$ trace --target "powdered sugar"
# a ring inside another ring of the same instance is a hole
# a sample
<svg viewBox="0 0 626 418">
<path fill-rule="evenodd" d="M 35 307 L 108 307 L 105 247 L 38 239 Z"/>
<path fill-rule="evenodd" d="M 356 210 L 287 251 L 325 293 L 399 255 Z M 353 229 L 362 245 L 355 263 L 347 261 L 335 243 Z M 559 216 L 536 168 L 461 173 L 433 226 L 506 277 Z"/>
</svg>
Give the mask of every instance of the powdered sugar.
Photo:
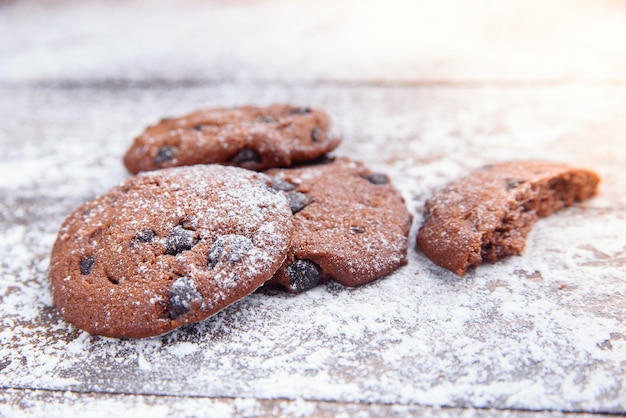
<svg viewBox="0 0 626 418">
<path fill-rule="evenodd" d="M 174 410 L 201 415 L 210 397 L 240 397 L 241 411 L 256 409 L 246 398 L 285 398 L 285 407 L 311 411 L 310 401 L 397 403 L 397 409 L 426 405 L 619 412 L 625 410 L 624 374 L 626 285 L 623 278 L 625 225 L 620 136 L 608 136 L 601 147 L 593 133 L 596 126 L 624 127 L 624 88 L 580 87 L 393 89 L 334 87 L 315 88 L 229 84 L 180 90 L 2 90 L 2 96 L 11 95 L 14 103 L 0 102 L 0 112 L 8 116 L 0 140 L 9 153 L 1 157 L 9 176 L 0 177 L 1 251 L 0 303 L 0 386 L 42 389 L 61 397 L 64 391 L 195 396 L 200 399 L 174 398 L 169 407 L 155 400 L 155 415 Z M 261 290 L 203 322 L 154 339 L 122 340 L 93 337 L 66 324 L 52 307 L 47 278 L 48 254 L 62 220 L 81 203 L 119 183 L 126 175 L 119 160 L 135 133 L 164 113 L 183 112 L 202 105 L 279 101 L 310 102 L 328 110 L 344 134 L 345 141 L 337 153 L 365 161 L 370 168 L 387 174 L 404 195 L 415 218 L 409 242 L 409 264 L 385 278 L 353 290 L 331 283 L 297 296 Z M 414 249 L 415 232 L 423 219 L 420 209 L 432 190 L 482 164 L 518 156 L 554 159 L 597 169 L 604 179 L 601 195 L 584 206 L 573 207 L 538 221 L 529 235 L 525 254 L 471 270 L 463 281 L 432 264 Z M 109 412 L 125 404 L 132 412 L 139 401 L 104 399 L 96 404 Z M 46 142 L 28 122 L 32 117 L 45 122 Z M 58 404 L 79 404 L 82 395 L 69 393 Z M 32 100 L 42 105 L 37 114 L 19 110 Z M 209 405 L 230 413 L 236 410 L 216 400 Z M 83 121 L 84 109 L 105 119 Z M 497 131 L 484 127 L 497 118 L 501 126 Z M 607 143 L 618 157 L 609 158 Z M 36 400 L 24 402 L 36 409 Z M 496 109 L 506 109 L 498 119 Z"/>
</svg>

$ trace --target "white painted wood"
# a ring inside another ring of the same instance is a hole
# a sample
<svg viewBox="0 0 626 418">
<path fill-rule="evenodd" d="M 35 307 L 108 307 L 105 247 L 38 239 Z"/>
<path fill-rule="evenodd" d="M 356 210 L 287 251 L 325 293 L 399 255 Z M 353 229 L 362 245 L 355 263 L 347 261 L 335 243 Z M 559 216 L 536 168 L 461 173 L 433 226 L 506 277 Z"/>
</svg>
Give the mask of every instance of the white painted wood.
<svg viewBox="0 0 626 418">
<path fill-rule="evenodd" d="M 354 81 L 519 82 L 588 80 L 593 81 L 626 81 L 626 6 L 622 0 L 480 0 L 469 2 L 458 0 L 431 1 L 395 0 L 320 0 L 313 2 L 278 0 L 205 1 L 195 0 L 171 1 L 121 1 L 41 2 L 28 0 L 10 3 L 0 10 L 0 80 L 35 82 L 42 80 L 72 81 L 83 80 L 155 79 L 175 81 L 206 80 L 245 80 L 304 81 L 331 80 Z"/>
<path fill-rule="evenodd" d="M 248 415 L 327 416 L 335 414 L 405 415 L 532 416 L 531 409 L 556 416 L 568 411 L 617 413 L 626 410 L 625 374 L 626 348 L 626 179 L 622 173 L 626 160 L 626 54 L 619 53 L 626 28 L 623 3 L 617 1 L 491 2 L 385 2 L 386 8 L 372 2 L 299 3 L 276 0 L 227 2 L 67 1 L 61 2 L 5 2 L 0 8 L 0 371 L 0 416 L 82 413 L 108 416 L 122 409 L 153 416 L 200 415 Z M 180 115 L 200 107 L 287 102 L 326 108 L 345 140 L 335 154 L 352 157 L 388 174 L 405 197 L 414 218 L 408 266 L 372 284 L 351 290 L 330 284 L 296 297 L 262 290 L 204 322 L 159 338 L 136 341 L 92 337 L 66 324 L 51 305 L 47 274 L 49 252 L 60 223 L 75 207 L 128 177 L 120 160 L 135 135 L 162 117 Z M 413 245 L 424 202 L 434 189 L 480 165 L 513 158 L 540 158 L 563 161 L 597 170 L 604 180 L 598 198 L 539 221 L 530 234 L 524 254 L 493 265 L 482 265 L 461 280 L 430 263 Z"/>
</svg>

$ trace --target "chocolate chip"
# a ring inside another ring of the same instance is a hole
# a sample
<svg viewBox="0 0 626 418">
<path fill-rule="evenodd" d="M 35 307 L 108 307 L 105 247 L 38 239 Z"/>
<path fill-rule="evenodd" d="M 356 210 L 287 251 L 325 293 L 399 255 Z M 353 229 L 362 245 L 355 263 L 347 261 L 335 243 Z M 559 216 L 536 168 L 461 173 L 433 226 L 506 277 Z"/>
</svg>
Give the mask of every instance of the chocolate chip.
<svg viewBox="0 0 626 418">
<path fill-rule="evenodd" d="M 267 123 L 271 123 L 275 122 L 275 119 L 269 116 L 263 116 L 256 119 L 260 122 Z"/>
<path fill-rule="evenodd" d="M 350 228 L 350 232 L 356 234 L 360 234 L 365 233 L 366 229 L 364 227 L 360 226 L 353 226 L 351 227 Z"/>
<path fill-rule="evenodd" d="M 172 285 L 169 292 L 170 318 L 175 319 L 189 312 L 191 308 L 191 302 L 195 300 L 202 300 L 202 295 L 197 290 L 193 279 L 186 277 L 179 277 Z"/>
<path fill-rule="evenodd" d="M 285 180 L 278 178 L 272 178 L 272 183 L 271 185 L 272 189 L 279 191 L 291 191 L 296 189 L 297 187 L 296 185 Z"/>
<path fill-rule="evenodd" d="M 204 124 L 198 124 L 194 126 L 193 125 L 193 129 L 197 131 L 202 131 L 203 127 L 207 125 Z"/>
<path fill-rule="evenodd" d="M 135 239 L 136 240 L 142 243 L 148 243 L 152 241 L 156 235 L 152 230 L 148 229 L 143 229 L 136 234 Z"/>
<path fill-rule="evenodd" d="M 380 185 L 389 183 L 389 179 L 385 174 L 379 173 L 370 173 L 368 174 L 362 174 L 361 177 L 365 179 L 371 183 L 375 185 Z"/>
<path fill-rule="evenodd" d="M 196 232 L 191 230 L 184 229 L 182 226 L 178 225 L 173 229 L 166 238 L 166 249 L 165 254 L 170 255 L 175 255 L 183 251 L 189 250 L 199 242 L 199 240 L 196 236 Z"/>
<path fill-rule="evenodd" d="M 296 292 L 302 292 L 312 288 L 319 284 L 322 278 L 322 272 L 320 267 L 314 262 L 309 260 L 297 259 L 287 267 L 287 274 L 289 278 L 289 289 Z"/>
<path fill-rule="evenodd" d="M 209 267 L 210 269 L 214 269 L 218 262 L 220 258 L 220 253 L 221 255 L 223 250 L 224 252 L 224 248 L 217 245 L 217 241 L 216 241 L 211 248 L 211 250 L 209 253 Z"/>
<path fill-rule="evenodd" d="M 311 112 L 311 108 L 309 107 L 296 107 L 291 109 L 290 110 L 289 114 L 307 114 Z"/>
<path fill-rule="evenodd" d="M 288 192 L 286 196 L 291 208 L 293 215 L 299 212 L 306 207 L 307 203 L 307 197 L 304 193 L 296 192 Z"/>
<path fill-rule="evenodd" d="M 313 142 L 320 142 L 323 138 L 323 134 L 322 130 L 318 127 L 316 127 L 312 130 L 311 134 L 311 138 Z"/>
<path fill-rule="evenodd" d="M 516 188 L 525 182 L 524 180 L 506 179 L 506 191 L 509 191 L 515 188 Z"/>
<path fill-rule="evenodd" d="M 321 156 L 316 158 L 312 160 L 310 160 L 304 163 L 304 164 L 312 166 L 315 165 L 329 164 L 335 161 L 335 157 L 332 157 L 327 155 L 323 155 Z"/>
<path fill-rule="evenodd" d="M 95 262 L 94 258 L 92 256 L 88 256 L 81 259 L 80 264 L 80 271 L 82 275 L 89 275 Z"/>
<path fill-rule="evenodd" d="M 231 262 L 239 262 L 254 246 L 251 240 L 245 236 L 234 234 L 230 234 L 219 237 L 210 248 L 208 259 L 208 265 L 212 270 L 220 261 Z"/>
<path fill-rule="evenodd" d="M 236 165 L 241 165 L 247 163 L 262 163 L 262 159 L 260 155 L 256 150 L 249 148 L 244 148 L 237 153 L 233 158 L 231 158 L 230 162 Z"/>
<path fill-rule="evenodd" d="M 153 160 L 154 164 L 160 164 L 174 159 L 176 152 L 176 147 L 172 146 L 163 146 L 159 148 L 159 149 L 156 155 Z"/>
<path fill-rule="evenodd" d="M 223 237 L 227 239 L 230 246 L 230 254 L 228 260 L 231 262 L 239 262 L 245 254 L 247 254 L 254 246 L 252 242 L 249 238 L 239 235 L 234 235 L 234 234 Z"/>
</svg>

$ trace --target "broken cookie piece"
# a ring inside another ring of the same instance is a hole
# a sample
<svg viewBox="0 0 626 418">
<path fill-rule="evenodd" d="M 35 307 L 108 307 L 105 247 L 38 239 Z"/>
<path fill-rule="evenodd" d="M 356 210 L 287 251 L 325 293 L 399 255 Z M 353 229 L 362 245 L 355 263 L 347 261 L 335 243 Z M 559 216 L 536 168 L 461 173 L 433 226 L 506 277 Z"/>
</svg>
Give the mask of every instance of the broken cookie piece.
<svg viewBox="0 0 626 418">
<path fill-rule="evenodd" d="M 507 256 L 520 254 L 524 250 L 526 237 L 537 218 L 549 215 L 576 202 L 581 202 L 595 195 L 600 179 L 596 173 L 564 164 L 540 161 L 512 161 L 484 167 L 448 184 L 426 202 L 426 219 L 417 236 L 417 247 L 433 262 L 461 276 L 465 274 L 469 267 L 478 265 L 483 261 L 494 262 Z"/>
</svg>

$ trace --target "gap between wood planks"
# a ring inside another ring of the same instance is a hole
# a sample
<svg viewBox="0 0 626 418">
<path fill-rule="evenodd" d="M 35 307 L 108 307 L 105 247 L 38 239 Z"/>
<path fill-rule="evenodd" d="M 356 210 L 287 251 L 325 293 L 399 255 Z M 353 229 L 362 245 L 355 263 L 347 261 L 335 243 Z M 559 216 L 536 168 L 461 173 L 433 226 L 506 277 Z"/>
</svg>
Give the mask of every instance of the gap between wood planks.
<svg viewBox="0 0 626 418">
<path fill-rule="evenodd" d="M 21 82 L 9 82 L 0 80 L 0 88 L 34 88 L 57 89 L 108 89 L 112 90 L 135 89 L 166 89 L 195 88 L 222 85 L 237 85 L 302 87 L 307 88 L 319 86 L 329 87 L 376 88 L 452 87 L 467 88 L 504 87 L 508 88 L 515 87 L 525 88 L 530 87 L 561 87 L 575 85 L 602 87 L 610 86 L 621 87 L 626 87 L 626 80 L 606 80 L 602 81 L 582 80 L 549 79 L 529 81 L 519 80 L 495 80 L 491 81 L 477 80 L 454 80 L 434 79 L 412 80 L 386 80 L 382 79 L 362 80 L 334 79 L 304 80 L 255 79 L 251 80 L 231 79 L 147 79 L 143 80 L 128 79 L 104 78 L 102 79 L 59 79 Z"/>
<path fill-rule="evenodd" d="M 395 408 L 414 408 L 422 411 L 443 412 L 461 414 L 473 411 L 490 412 L 498 417 L 502 413 L 518 413 L 517 417 L 534 416 L 538 413 L 555 413 L 573 418 L 577 416 L 589 417 L 594 416 L 620 416 L 624 414 L 617 412 L 605 412 L 597 413 L 579 410 L 537 409 L 481 407 L 459 407 L 444 405 L 428 405 L 405 403 L 360 402 L 325 399 L 256 398 L 244 397 L 228 397 L 222 396 L 214 397 L 195 395 L 178 395 L 151 393 L 128 393 L 117 391 L 86 391 L 43 389 L 35 389 L 23 387 L 2 387 L 0 390 L 10 397 L 13 391 L 17 397 L 20 393 L 29 396 L 37 395 L 64 396 L 68 394 L 79 396 L 99 397 L 126 398 L 182 399 L 231 403 L 241 400 L 257 402 L 266 407 L 274 407 L 286 402 L 290 403 L 305 402 L 313 405 L 316 410 L 315 416 L 327 416 L 317 414 L 324 413 L 325 408 L 334 408 L 338 406 L 343 407 L 369 408 L 373 407 L 394 409 Z"/>
</svg>

